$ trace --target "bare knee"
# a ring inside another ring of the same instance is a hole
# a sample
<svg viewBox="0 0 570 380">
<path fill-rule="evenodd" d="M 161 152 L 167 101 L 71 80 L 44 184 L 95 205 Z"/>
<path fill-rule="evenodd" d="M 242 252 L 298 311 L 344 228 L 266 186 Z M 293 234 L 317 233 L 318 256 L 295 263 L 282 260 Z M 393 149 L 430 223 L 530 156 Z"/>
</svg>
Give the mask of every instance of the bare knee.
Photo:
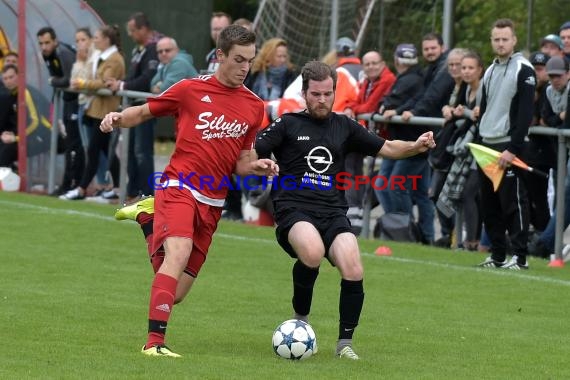
<svg viewBox="0 0 570 380">
<path fill-rule="evenodd" d="M 299 258 L 304 265 L 310 268 L 318 268 L 320 265 L 321 261 L 324 256 L 324 252 L 320 250 L 308 250 L 297 254 Z"/>
<path fill-rule="evenodd" d="M 352 281 L 358 281 L 363 279 L 363 276 L 364 272 L 363 267 L 360 262 L 356 262 L 358 263 L 352 263 L 343 267 L 338 269 L 341 271 L 341 277 L 344 279 Z"/>
</svg>

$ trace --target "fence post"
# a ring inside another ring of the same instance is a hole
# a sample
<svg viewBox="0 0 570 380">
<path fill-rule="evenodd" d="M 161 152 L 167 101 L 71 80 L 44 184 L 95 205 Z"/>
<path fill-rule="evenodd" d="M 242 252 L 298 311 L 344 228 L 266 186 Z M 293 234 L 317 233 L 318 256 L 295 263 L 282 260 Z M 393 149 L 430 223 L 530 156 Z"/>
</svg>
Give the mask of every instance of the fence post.
<svg viewBox="0 0 570 380">
<path fill-rule="evenodd" d="M 554 257 L 557 263 L 563 265 L 563 257 L 562 253 L 563 243 L 563 234 L 565 227 L 564 223 L 565 207 L 565 189 L 567 162 L 567 155 L 566 138 L 563 134 L 558 134 L 558 151 L 557 170 L 556 193 L 556 209 L 555 213 L 556 221 L 556 227 L 554 253 Z"/>
<path fill-rule="evenodd" d="M 126 202 L 127 190 L 127 173 L 129 150 L 130 128 L 120 128 L 120 134 L 119 143 L 121 148 L 120 151 L 120 167 L 119 200 L 119 204 L 122 205 Z M 122 110 L 125 110 L 128 106 L 128 97 L 124 95 L 122 97 Z"/>
<path fill-rule="evenodd" d="M 375 196 L 373 192 L 373 184 L 369 183 L 365 188 L 363 198 L 363 207 L 362 224 L 361 237 L 368 239 L 370 236 L 370 228 L 372 196 Z M 366 156 L 364 160 L 365 168 L 366 166 L 365 173 L 367 175 L 370 181 L 373 178 L 375 161 L 375 157 Z M 371 118 L 368 122 L 368 128 L 370 131 L 374 131 L 375 123 Z"/>
<path fill-rule="evenodd" d="M 61 106 L 61 90 L 55 90 L 54 97 L 51 131 L 50 140 L 49 164 L 48 171 L 48 194 L 52 194 L 55 190 L 55 178 L 56 164 L 57 154 L 58 128 L 58 124 L 59 114 Z"/>
</svg>

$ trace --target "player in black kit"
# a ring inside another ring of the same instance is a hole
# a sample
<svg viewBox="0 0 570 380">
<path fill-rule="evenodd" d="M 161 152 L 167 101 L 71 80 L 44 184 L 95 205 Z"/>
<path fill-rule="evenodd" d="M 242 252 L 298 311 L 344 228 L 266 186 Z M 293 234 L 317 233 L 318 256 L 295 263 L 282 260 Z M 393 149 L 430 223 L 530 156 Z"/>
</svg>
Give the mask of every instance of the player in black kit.
<svg viewBox="0 0 570 380">
<path fill-rule="evenodd" d="M 288 181 L 273 179 L 272 197 L 275 211 L 277 241 L 290 256 L 297 259 L 292 269 L 293 285 L 293 306 L 295 318 L 307 321 L 311 305 L 314 285 L 319 272 L 320 261 L 325 257 L 339 270 L 341 277 L 339 306 L 340 318 L 336 355 L 342 358 L 359 359 L 352 347 L 352 337 L 359 320 L 364 299 L 363 282 L 363 271 L 358 244 L 346 215 L 347 205 L 342 188 L 337 180 L 337 175 L 344 170 L 344 156 L 350 152 L 358 152 L 374 156 L 378 155 L 394 159 L 405 158 L 425 151 L 435 146 L 432 132 L 426 132 L 414 142 L 385 140 L 373 134 L 353 120 L 343 115 L 332 113 L 337 78 L 335 70 L 322 62 L 311 61 L 302 68 L 302 91 L 308 108 L 302 112 L 285 114 L 259 133 L 256 139 L 255 149 L 260 157 L 268 158 L 273 153 L 280 167 L 280 178 Z"/>
</svg>

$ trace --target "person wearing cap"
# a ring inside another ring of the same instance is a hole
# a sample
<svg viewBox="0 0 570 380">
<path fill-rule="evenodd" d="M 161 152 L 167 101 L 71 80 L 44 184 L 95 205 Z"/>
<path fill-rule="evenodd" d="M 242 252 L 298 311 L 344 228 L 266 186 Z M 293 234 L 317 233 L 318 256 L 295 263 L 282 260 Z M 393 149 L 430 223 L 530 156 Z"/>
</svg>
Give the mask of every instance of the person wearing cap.
<svg viewBox="0 0 570 380">
<path fill-rule="evenodd" d="M 530 217 L 530 223 L 533 227 L 533 232 L 534 236 L 538 236 L 546 227 L 550 218 L 550 208 L 548 204 L 547 194 L 548 186 L 548 179 L 531 174 L 525 173 L 526 183 L 528 193 Z M 556 158 L 555 141 L 552 137 L 538 134 L 530 134 L 526 155 L 526 163 L 544 172 L 549 172 L 550 168 L 556 168 Z M 533 120 L 531 125 L 535 126 L 540 125 L 545 125 L 541 114 L 545 103 L 547 103 L 546 90 L 549 79 L 546 70 L 546 66 L 550 57 L 542 52 L 538 51 L 530 55 L 529 60 L 534 68 L 537 82 L 534 97 Z M 534 241 L 535 237 L 531 237 L 529 241 Z M 532 254 L 530 250 L 529 245 L 529 254 Z"/>
<path fill-rule="evenodd" d="M 529 57 L 529 62 L 533 65 L 535 72 L 537 82 L 536 85 L 534 99 L 534 109 L 532 125 L 542 125 L 544 124 L 541 118 L 541 114 L 544 102 L 546 101 L 546 88 L 549 82 L 548 75 L 546 71 L 546 64 L 550 57 L 546 54 L 539 51 L 535 51 Z"/>
<path fill-rule="evenodd" d="M 424 91 L 418 94 L 416 94 L 413 105 L 402 113 L 402 117 L 404 121 L 408 121 L 412 116 L 442 117 L 441 109 L 446 105 L 450 95 L 455 85 L 454 81 L 447 69 L 447 55 L 441 35 L 437 33 L 428 33 L 422 37 L 422 53 L 427 65 L 424 70 Z"/>
<path fill-rule="evenodd" d="M 569 67 L 568 61 L 564 58 L 558 57 L 551 57 L 546 64 L 546 72 L 550 80 L 550 84 L 546 88 L 546 101 L 543 106 L 542 113 L 542 117 L 546 125 L 554 127 L 560 127 L 565 120 L 568 96 L 569 88 L 569 75 L 568 71 Z"/>
<path fill-rule="evenodd" d="M 419 213 L 419 227 L 422 234 L 423 243 L 433 243 L 434 233 L 434 206 L 428 195 L 430 172 L 426 154 L 421 154 L 416 156 L 398 161 L 384 158 L 380 168 L 380 176 L 376 185 L 375 195 L 386 213 L 399 212 L 411 214 L 414 200 L 418 207 Z M 405 43 L 397 46 L 394 56 L 394 65 L 397 72 L 396 80 L 378 112 L 389 119 L 412 107 L 414 95 L 422 91 L 424 79 L 421 68 L 418 64 L 417 50 L 414 45 Z M 413 141 L 423 133 L 430 130 L 429 127 L 410 124 L 405 126 L 388 123 L 387 128 L 388 138 L 409 141 Z M 380 178 L 401 178 L 400 175 L 404 177 L 410 175 L 420 176 L 416 184 L 406 180 L 403 189 L 393 183 L 384 184 Z"/>
<path fill-rule="evenodd" d="M 359 87 L 358 81 L 362 71 L 362 64 L 360 58 L 357 57 L 355 52 L 356 46 L 354 41 L 347 37 L 341 37 L 336 42 L 335 46 L 337 59 L 335 66 L 337 73 L 337 83 L 335 101 L 333 105 L 333 112 L 344 113 L 347 109 L 349 105 L 357 100 Z"/>
<path fill-rule="evenodd" d="M 420 116 L 442 118 L 442 108 L 446 105 L 455 86 L 455 82 L 447 69 L 447 55 L 441 34 L 431 32 L 423 36 L 422 41 L 422 55 L 427 64 L 424 70 L 423 91 L 416 93 L 406 109 L 401 113 L 403 121 L 408 122 L 414 116 Z M 442 238 L 437 243 L 445 246 L 450 241 L 449 237 L 453 228 L 453 220 L 439 213 L 438 218 L 441 225 Z M 424 204 L 420 203 L 418 207 L 420 215 L 429 215 L 433 214 L 433 206 L 424 205 L 431 210 L 423 210 Z M 434 239 L 434 234 L 433 227 L 426 229 L 428 230 L 426 240 L 431 243 Z M 426 176 L 421 178 L 420 182 L 426 182 L 431 185 L 431 171 Z"/>
<path fill-rule="evenodd" d="M 561 39 L 558 35 L 550 34 L 546 36 L 541 40 L 541 52 L 550 56 L 551 57 L 557 56 L 564 57 L 564 45 Z"/>
<path fill-rule="evenodd" d="M 337 75 L 337 82 L 332 112 L 343 113 L 350 117 L 354 117 L 350 106 L 358 100 L 359 90 L 359 81 L 363 69 L 361 60 L 356 54 L 356 44 L 351 38 L 345 37 L 341 37 L 335 42 L 336 58 L 336 62 L 334 65 Z M 347 214 L 355 234 L 360 235 L 362 225 L 364 187 L 352 186 L 344 192 L 349 208 Z M 355 177 L 363 174 L 363 163 L 364 155 L 357 152 L 350 152 L 345 157 L 345 170 Z"/>
<path fill-rule="evenodd" d="M 559 35 L 563 44 L 563 47 L 564 53 L 567 59 L 570 60 L 570 21 L 565 21 L 567 22 L 563 23 L 559 29 Z"/>
<path fill-rule="evenodd" d="M 515 157 L 522 155 L 525 150 L 529 127 L 532 121 L 533 102 L 536 84 L 536 77 L 531 63 L 519 52 L 514 52 L 517 41 L 513 20 L 507 19 L 498 19 L 493 25 L 491 32 L 491 44 L 496 57 L 484 74 L 480 110 L 479 134 L 483 145 L 500 152 L 497 165 L 505 171 L 501 182 L 496 192 L 490 179 L 479 168 L 482 211 L 485 227 L 491 241 L 491 255 L 478 265 L 485 268 L 499 268 L 507 270 L 515 270 L 528 269 L 527 255 L 528 251 L 527 245 L 529 228 L 529 207 L 527 193 L 521 170 L 510 165 Z M 507 260 L 507 246 L 506 235 L 508 231 L 511 243 L 512 259 Z"/>
<path fill-rule="evenodd" d="M 547 88 L 547 101 L 543 110 L 543 117 L 546 122 L 550 122 L 556 127 L 564 129 L 570 129 L 570 118 L 565 117 L 570 110 L 570 102 L 568 102 L 569 84 L 570 74 L 567 60 L 554 57 L 548 61 L 546 69 L 552 83 Z M 539 237 L 529 245 L 529 253 L 540 257 L 547 258 L 554 253 L 556 228 L 556 218 L 551 218 L 546 227 Z M 565 229 L 570 223 L 570 177 L 566 176 L 564 195 L 565 200 L 564 219 L 563 225 Z M 570 168 L 570 161 L 568 161 L 568 165 L 567 169 Z"/>
</svg>

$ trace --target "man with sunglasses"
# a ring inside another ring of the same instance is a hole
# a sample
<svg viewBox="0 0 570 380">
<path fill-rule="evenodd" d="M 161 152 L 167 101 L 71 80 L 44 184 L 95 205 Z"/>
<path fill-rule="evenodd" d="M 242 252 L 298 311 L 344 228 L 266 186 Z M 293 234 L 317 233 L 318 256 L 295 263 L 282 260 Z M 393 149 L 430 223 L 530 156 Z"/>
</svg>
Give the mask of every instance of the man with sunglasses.
<svg viewBox="0 0 570 380">
<path fill-rule="evenodd" d="M 177 43 L 173 38 L 167 37 L 163 37 L 158 42 L 156 47 L 158 58 L 160 63 L 156 74 L 151 81 L 151 92 L 158 94 L 161 93 L 180 80 L 187 78 L 192 78 L 198 76 L 198 72 L 193 65 L 193 57 L 185 51 L 179 49 Z"/>
</svg>

